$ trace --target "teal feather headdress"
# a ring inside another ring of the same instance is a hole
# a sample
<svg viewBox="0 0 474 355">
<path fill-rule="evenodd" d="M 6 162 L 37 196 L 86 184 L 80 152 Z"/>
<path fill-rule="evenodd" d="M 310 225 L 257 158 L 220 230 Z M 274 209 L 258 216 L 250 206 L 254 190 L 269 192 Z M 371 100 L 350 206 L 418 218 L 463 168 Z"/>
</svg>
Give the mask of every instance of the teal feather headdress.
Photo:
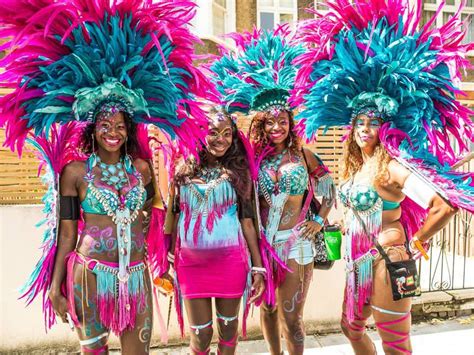
<svg viewBox="0 0 474 355">
<path fill-rule="evenodd" d="M 467 23 L 461 19 L 462 6 L 440 27 L 434 26 L 440 10 L 426 24 L 421 25 L 421 1 L 395 0 L 328 0 L 325 5 L 330 9 L 324 13 L 315 12 L 315 18 L 304 23 L 299 30 L 300 37 L 307 47 L 307 52 L 298 57 L 294 62 L 300 66 L 291 102 L 306 108 L 296 117 L 300 119 L 298 127 L 308 140 L 313 139 L 320 128 L 345 127 L 360 113 L 378 116 L 386 121 L 379 131 L 379 138 L 389 155 L 431 184 L 446 199 L 453 205 L 474 212 L 474 173 L 458 173 L 449 168 L 458 160 L 457 155 L 467 151 L 470 143 L 474 142 L 474 125 L 471 116 L 474 112 L 464 106 L 458 101 L 457 96 L 463 94 L 455 85 L 461 81 L 461 72 L 472 66 L 467 58 L 467 53 L 474 49 L 474 43 L 465 43 Z"/>
<path fill-rule="evenodd" d="M 351 123 L 351 119 L 360 112 L 375 109 L 379 117 L 391 122 L 395 127 L 408 134 L 415 148 L 436 153 L 440 160 L 451 161 L 454 156 L 448 136 L 449 131 L 462 147 L 464 137 L 473 137 L 473 126 L 469 117 L 470 111 L 462 106 L 455 97 L 462 92 L 454 86 L 459 80 L 462 69 L 469 66 L 466 56 L 467 52 L 474 48 L 474 43 L 460 44 L 466 34 L 458 12 L 442 28 L 434 28 L 430 26 L 435 17 L 426 26 L 420 26 L 420 13 L 406 0 L 389 1 L 385 0 L 358 0 L 350 2 L 346 0 L 331 0 L 326 3 L 330 10 L 324 14 L 317 14 L 317 18 L 306 22 L 299 30 L 302 40 L 309 47 L 308 51 L 296 59 L 295 63 L 301 65 L 292 99 L 294 103 L 306 107 L 297 117 L 301 120 L 306 138 L 313 139 L 319 128 L 346 126 Z M 446 147 L 446 150 L 437 150 L 437 147 Z"/>
<path fill-rule="evenodd" d="M 207 117 L 197 98 L 213 99 L 215 94 L 210 82 L 194 64 L 194 43 L 199 40 L 190 31 L 188 25 L 195 13 L 195 3 L 185 0 L 181 1 L 167 0 L 156 2 L 141 0 L 113 0 L 109 1 L 79 0 L 58 1 L 44 0 L 33 2 L 26 0 L 11 0 L 0 3 L 0 37 L 9 38 L 1 47 L 8 50 L 1 63 L 6 71 L 0 74 L 0 87 L 13 88 L 13 92 L 0 98 L 0 125 L 6 128 L 6 145 L 21 152 L 25 139 L 31 130 L 37 136 L 48 132 L 55 123 L 63 124 L 72 121 L 93 121 L 98 112 L 114 114 L 117 110 L 127 112 L 135 122 L 155 125 L 174 138 L 179 138 L 192 149 L 200 132 L 199 127 L 205 124 Z"/>
<path fill-rule="evenodd" d="M 295 43 L 287 24 L 279 27 L 272 31 L 266 31 L 254 29 L 252 33 L 234 34 L 229 35 L 235 42 L 237 48 L 236 52 L 223 50 L 222 56 L 209 67 L 212 72 L 213 79 L 220 94 L 222 103 L 229 112 L 240 112 L 247 114 L 251 111 L 264 111 L 274 108 L 288 110 L 292 108 L 289 102 L 290 93 L 293 89 L 298 66 L 293 65 L 293 60 L 304 52 L 303 46 Z"/>
</svg>

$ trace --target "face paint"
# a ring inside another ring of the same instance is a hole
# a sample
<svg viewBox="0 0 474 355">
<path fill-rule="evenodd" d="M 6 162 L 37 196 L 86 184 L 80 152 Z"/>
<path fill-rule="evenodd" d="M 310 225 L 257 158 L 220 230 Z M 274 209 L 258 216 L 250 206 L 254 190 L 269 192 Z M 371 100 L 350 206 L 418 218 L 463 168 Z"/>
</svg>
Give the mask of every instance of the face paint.
<svg viewBox="0 0 474 355">
<path fill-rule="evenodd" d="M 121 147 L 126 141 L 128 132 L 124 116 L 122 112 L 119 112 L 107 118 L 98 119 L 95 126 L 95 137 L 97 144 L 105 150 L 111 152 L 118 151 Z"/>
<path fill-rule="evenodd" d="M 144 323 L 139 332 L 139 338 L 140 342 L 145 343 L 149 343 L 151 339 L 151 328 L 152 322 L 151 317 L 147 316 L 144 321 Z"/>
<path fill-rule="evenodd" d="M 353 133 L 355 140 L 357 144 L 360 148 L 374 148 L 378 144 L 379 140 L 379 130 L 381 126 L 382 121 L 377 118 L 370 117 L 364 114 L 361 114 L 355 118 Z"/>
<path fill-rule="evenodd" d="M 113 235 L 113 228 L 109 227 L 102 229 L 97 226 L 91 226 L 86 228 L 83 232 L 83 237 L 81 242 L 88 250 L 89 256 L 93 257 L 96 256 L 106 255 L 109 257 L 115 257 L 117 254 L 117 239 L 115 235 Z"/>
<path fill-rule="evenodd" d="M 281 223 L 282 225 L 286 225 L 290 223 L 292 217 L 296 216 L 295 215 L 294 209 L 291 207 L 285 211 L 285 212 L 282 218 L 281 219 Z"/>
<path fill-rule="evenodd" d="M 297 307 L 295 306 L 303 301 L 303 294 L 301 290 L 299 290 L 301 289 L 297 290 L 294 296 L 293 296 L 291 300 L 285 300 L 283 303 L 283 308 L 285 312 L 289 313 L 293 312 L 296 308 Z"/>
<path fill-rule="evenodd" d="M 206 137 L 206 141 L 207 149 L 209 153 L 216 157 L 221 157 L 225 155 L 225 154 L 232 144 L 233 136 L 232 128 L 231 124 L 228 119 L 220 121 L 217 119 L 215 119 L 210 122 L 209 131 Z"/>
<path fill-rule="evenodd" d="M 377 119 L 373 119 L 369 121 L 368 126 L 371 127 L 377 128 L 381 126 L 381 122 Z M 361 127 L 365 125 L 365 124 L 364 120 L 360 119 L 357 119 L 356 124 L 357 127 Z"/>
</svg>

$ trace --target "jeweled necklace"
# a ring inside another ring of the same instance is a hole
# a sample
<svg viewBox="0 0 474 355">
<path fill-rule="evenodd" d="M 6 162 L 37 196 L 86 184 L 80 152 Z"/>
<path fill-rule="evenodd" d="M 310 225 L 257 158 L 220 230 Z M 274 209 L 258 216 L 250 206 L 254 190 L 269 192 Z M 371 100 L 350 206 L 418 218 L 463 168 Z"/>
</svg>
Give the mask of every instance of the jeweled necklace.
<svg viewBox="0 0 474 355">
<path fill-rule="evenodd" d="M 100 157 L 97 155 L 97 163 L 101 171 L 101 176 L 100 181 L 101 181 L 119 191 L 120 191 L 124 185 L 128 182 L 124 169 L 124 166 L 121 160 L 115 164 L 107 164 L 101 161 Z"/>
<path fill-rule="evenodd" d="M 287 149 L 284 149 L 282 152 L 274 156 L 269 157 L 265 158 L 263 162 L 262 163 L 262 167 L 265 169 L 274 171 L 274 172 L 278 171 L 279 168 L 281 164 L 281 162 L 284 156 L 287 152 Z"/>
<path fill-rule="evenodd" d="M 262 163 L 262 167 L 260 170 L 258 182 L 261 192 L 269 206 L 272 206 L 271 194 L 280 194 L 280 186 L 278 182 L 273 181 L 269 174 L 262 172 L 265 170 L 271 170 L 276 174 L 281 164 L 282 159 L 287 152 L 285 148 L 282 152 L 272 157 L 265 158 Z M 284 191 L 289 191 L 290 179 L 287 179 L 285 188 L 287 189 Z"/>
<path fill-rule="evenodd" d="M 212 167 L 204 166 L 199 169 L 196 174 L 197 177 L 202 180 L 206 183 L 210 183 L 211 181 L 216 180 L 221 176 L 223 172 L 223 168 L 221 164 L 219 162 L 218 165 L 214 167 Z"/>
</svg>

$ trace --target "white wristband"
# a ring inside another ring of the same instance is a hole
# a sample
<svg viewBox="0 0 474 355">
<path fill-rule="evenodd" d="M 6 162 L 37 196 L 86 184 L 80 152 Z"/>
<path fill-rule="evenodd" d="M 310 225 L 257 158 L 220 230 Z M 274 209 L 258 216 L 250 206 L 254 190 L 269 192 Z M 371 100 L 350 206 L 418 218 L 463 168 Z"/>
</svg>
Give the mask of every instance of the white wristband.
<svg viewBox="0 0 474 355">
<path fill-rule="evenodd" d="M 265 273 L 268 271 L 263 267 L 252 267 L 251 270 L 252 272 L 257 273 Z"/>
</svg>

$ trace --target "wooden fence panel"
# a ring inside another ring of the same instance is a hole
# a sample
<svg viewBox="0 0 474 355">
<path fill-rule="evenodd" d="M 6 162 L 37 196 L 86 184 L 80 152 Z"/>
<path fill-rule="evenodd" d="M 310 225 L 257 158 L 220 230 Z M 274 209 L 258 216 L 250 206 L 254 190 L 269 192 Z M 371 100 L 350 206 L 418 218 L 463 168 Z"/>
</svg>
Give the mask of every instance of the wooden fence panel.
<svg viewBox="0 0 474 355">
<path fill-rule="evenodd" d="M 26 150 L 23 153 L 23 157 L 19 159 L 17 153 L 13 153 L 6 147 L 0 146 L 0 205 L 19 204 L 36 204 L 41 203 L 41 198 L 45 192 L 45 188 L 41 181 L 37 176 L 39 162 L 33 153 Z M 0 142 L 4 142 L 5 133 L 2 128 L 0 131 Z"/>
</svg>

